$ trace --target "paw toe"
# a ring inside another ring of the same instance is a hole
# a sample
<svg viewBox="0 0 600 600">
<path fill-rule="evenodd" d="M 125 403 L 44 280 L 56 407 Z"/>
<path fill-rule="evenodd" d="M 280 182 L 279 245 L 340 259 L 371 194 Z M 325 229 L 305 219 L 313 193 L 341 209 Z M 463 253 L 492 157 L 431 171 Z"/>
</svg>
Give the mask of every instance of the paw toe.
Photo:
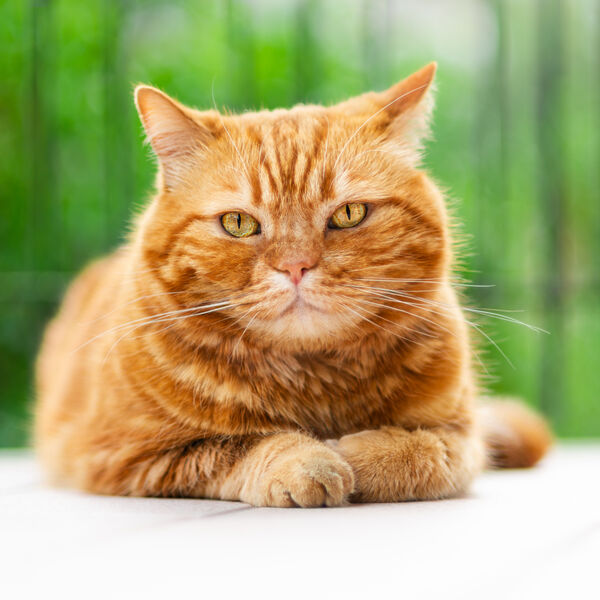
<svg viewBox="0 0 600 600">
<path fill-rule="evenodd" d="M 293 506 L 305 507 L 338 506 L 344 503 L 353 488 L 354 480 L 351 467 L 334 452 L 322 454 L 317 454 L 292 457 L 278 465 L 274 472 L 269 475 L 267 485 L 267 503 L 272 506 L 288 507 Z"/>
</svg>

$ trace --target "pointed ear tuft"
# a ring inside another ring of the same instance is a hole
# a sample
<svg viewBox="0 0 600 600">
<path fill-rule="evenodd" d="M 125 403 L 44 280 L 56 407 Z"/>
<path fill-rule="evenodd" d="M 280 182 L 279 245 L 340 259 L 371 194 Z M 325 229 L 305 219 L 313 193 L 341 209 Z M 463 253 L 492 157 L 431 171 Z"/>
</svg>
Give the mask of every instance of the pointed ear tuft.
<svg viewBox="0 0 600 600">
<path fill-rule="evenodd" d="M 359 116 L 365 119 L 365 124 L 369 122 L 376 126 L 375 133 L 379 136 L 383 130 L 386 139 L 393 143 L 409 161 L 416 165 L 419 161 L 423 143 L 429 132 L 429 122 L 433 106 L 432 87 L 437 65 L 432 62 L 385 91 L 367 93 L 347 101 L 337 106 L 345 113 Z"/>
<path fill-rule="evenodd" d="M 197 113 L 185 107 L 159 90 L 150 86 L 138 85 L 134 91 L 135 103 L 148 139 L 159 161 L 163 174 L 163 181 L 168 188 L 174 185 L 182 171 L 189 165 L 197 151 L 207 145 L 212 137 L 211 129 L 203 123 L 200 117 L 202 113 Z"/>
<path fill-rule="evenodd" d="M 433 82 L 437 66 L 434 61 L 379 95 L 379 103 L 386 108 L 382 111 L 387 117 L 387 131 L 390 138 L 401 142 L 411 153 L 415 164 L 419 163 L 423 144 L 430 132 L 430 122 L 433 109 Z"/>
<path fill-rule="evenodd" d="M 381 102 L 385 103 L 385 111 L 391 118 L 395 118 L 405 112 L 416 109 L 425 110 L 430 110 L 432 106 L 423 106 L 420 104 L 427 99 L 432 85 L 437 67 L 437 63 L 432 62 L 427 65 L 381 94 Z"/>
</svg>

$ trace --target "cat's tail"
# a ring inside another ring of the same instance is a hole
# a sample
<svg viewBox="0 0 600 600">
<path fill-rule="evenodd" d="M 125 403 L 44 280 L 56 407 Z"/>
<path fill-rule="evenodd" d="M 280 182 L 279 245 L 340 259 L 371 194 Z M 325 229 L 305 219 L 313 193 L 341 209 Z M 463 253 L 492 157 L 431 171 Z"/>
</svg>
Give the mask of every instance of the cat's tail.
<svg viewBox="0 0 600 600">
<path fill-rule="evenodd" d="M 499 400 L 485 399 L 481 402 L 479 415 L 486 447 L 488 468 L 522 468 L 534 466 L 547 452 L 552 444 L 553 438 L 549 427 L 544 418 L 522 403 L 511 400 Z"/>
</svg>

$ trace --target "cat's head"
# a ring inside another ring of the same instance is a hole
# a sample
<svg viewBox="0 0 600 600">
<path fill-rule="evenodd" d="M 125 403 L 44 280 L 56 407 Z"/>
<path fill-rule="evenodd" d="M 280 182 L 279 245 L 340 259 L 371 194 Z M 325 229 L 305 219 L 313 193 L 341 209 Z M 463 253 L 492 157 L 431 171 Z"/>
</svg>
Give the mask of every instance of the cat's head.
<svg viewBox="0 0 600 600">
<path fill-rule="evenodd" d="M 449 245 L 444 202 L 434 186 L 417 167 L 432 104 L 430 90 L 436 66 L 432 63 L 383 93 L 368 93 L 330 107 L 300 105 L 290 109 L 232 115 L 188 109 L 152 87 L 138 86 L 135 101 L 149 140 L 159 161 L 158 196 L 141 219 L 138 239 L 147 268 L 167 291 L 177 292 L 182 305 L 214 307 L 215 327 L 227 328 L 249 339 L 300 349 L 334 348 L 371 334 L 398 335 L 404 325 L 419 323 L 404 309 L 401 296 L 390 296 L 383 288 L 425 296 L 446 274 L 449 261 Z"/>
</svg>

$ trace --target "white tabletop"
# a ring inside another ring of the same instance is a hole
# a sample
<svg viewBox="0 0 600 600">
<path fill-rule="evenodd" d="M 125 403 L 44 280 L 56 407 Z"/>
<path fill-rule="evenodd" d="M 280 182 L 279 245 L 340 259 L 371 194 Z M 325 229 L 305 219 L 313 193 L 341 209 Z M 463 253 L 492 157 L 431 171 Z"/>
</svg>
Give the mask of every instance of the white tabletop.
<svg viewBox="0 0 600 600">
<path fill-rule="evenodd" d="M 258 509 L 239 503 L 202 500 L 101 497 L 45 486 L 30 452 L 0 452 L 0 598 L 29 598 L 411 598 L 476 599 L 537 598 L 600 599 L 600 444 L 562 445 L 534 470 L 489 472 L 480 477 L 468 497 L 443 501 L 312 509 Z"/>
</svg>

